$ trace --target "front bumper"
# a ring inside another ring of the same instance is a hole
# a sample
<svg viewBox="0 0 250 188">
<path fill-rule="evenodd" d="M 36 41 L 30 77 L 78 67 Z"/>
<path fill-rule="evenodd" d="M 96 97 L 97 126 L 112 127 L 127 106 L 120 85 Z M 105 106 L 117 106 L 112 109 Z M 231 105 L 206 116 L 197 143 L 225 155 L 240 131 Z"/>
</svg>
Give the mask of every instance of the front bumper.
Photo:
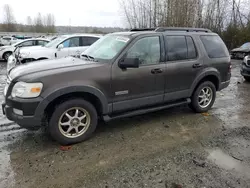
<svg viewBox="0 0 250 188">
<path fill-rule="evenodd" d="M 248 67 L 244 64 L 242 64 L 241 71 L 241 75 L 246 77 L 250 77 L 250 67 Z"/>
<path fill-rule="evenodd" d="M 20 126 L 25 128 L 34 130 L 35 129 L 39 129 L 42 125 L 43 114 L 35 114 L 35 112 L 41 100 L 40 98 L 34 99 L 14 99 L 8 98 L 5 103 L 2 104 L 2 107 L 3 113 L 10 121 L 14 121 L 15 122 Z M 19 114 L 15 113 L 15 109 L 16 109 L 22 112 L 22 114 Z"/>
</svg>

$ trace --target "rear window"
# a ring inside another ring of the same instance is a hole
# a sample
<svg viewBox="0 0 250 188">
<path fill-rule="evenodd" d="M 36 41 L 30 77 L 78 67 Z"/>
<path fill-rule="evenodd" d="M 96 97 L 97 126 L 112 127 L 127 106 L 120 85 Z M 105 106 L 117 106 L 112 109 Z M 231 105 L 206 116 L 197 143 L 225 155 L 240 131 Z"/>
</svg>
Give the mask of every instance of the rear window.
<svg viewBox="0 0 250 188">
<path fill-rule="evenodd" d="M 217 58 L 228 57 L 229 55 L 228 49 L 227 48 L 222 40 L 219 36 L 202 36 L 200 37 L 203 44 L 210 59 L 211 58 Z"/>
</svg>

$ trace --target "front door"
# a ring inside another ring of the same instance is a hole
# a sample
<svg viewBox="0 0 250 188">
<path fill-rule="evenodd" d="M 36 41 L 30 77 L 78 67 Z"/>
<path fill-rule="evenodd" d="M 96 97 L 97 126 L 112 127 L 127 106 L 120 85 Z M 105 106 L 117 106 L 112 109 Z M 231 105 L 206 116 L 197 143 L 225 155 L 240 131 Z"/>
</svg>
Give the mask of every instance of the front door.
<svg viewBox="0 0 250 188">
<path fill-rule="evenodd" d="M 117 112 L 121 111 L 130 110 L 163 102 L 164 88 L 164 78 L 165 64 L 161 62 L 161 52 L 160 35 L 155 36 L 141 37 L 134 41 L 130 46 L 126 54 L 123 58 L 139 58 L 140 62 L 139 68 L 132 68 L 122 69 L 118 66 L 118 62 L 114 63 L 112 67 L 112 80 L 113 102 L 113 112 Z"/>
<path fill-rule="evenodd" d="M 73 37 L 71 38 L 70 38 L 61 43 L 62 45 L 63 43 L 63 48 L 61 49 L 57 49 L 57 58 L 60 58 L 70 56 L 76 56 L 79 50 L 80 46 L 80 37 Z"/>
</svg>

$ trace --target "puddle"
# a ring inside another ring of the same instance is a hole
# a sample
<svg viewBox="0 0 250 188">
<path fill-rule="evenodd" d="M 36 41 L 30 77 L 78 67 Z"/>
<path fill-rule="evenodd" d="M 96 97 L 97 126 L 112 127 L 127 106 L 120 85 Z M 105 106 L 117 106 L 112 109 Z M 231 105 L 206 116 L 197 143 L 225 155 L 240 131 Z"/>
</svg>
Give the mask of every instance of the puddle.
<svg viewBox="0 0 250 188">
<path fill-rule="evenodd" d="M 208 160 L 214 161 L 213 162 L 218 166 L 227 170 L 231 170 L 239 173 L 243 175 L 248 178 L 250 177 L 250 168 L 249 166 L 245 166 L 242 162 L 228 155 L 221 150 L 219 149 L 215 150 L 209 151 L 210 155 L 209 153 Z"/>
</svg>

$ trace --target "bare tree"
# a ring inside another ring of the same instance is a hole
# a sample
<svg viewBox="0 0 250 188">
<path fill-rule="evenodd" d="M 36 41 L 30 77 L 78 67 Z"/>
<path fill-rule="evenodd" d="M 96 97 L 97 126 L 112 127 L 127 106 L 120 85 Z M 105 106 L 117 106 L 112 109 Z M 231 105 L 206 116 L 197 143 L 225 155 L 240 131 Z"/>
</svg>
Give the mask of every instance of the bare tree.
<svg viewBox="0 0 250 188">
<path fill-rule="evenodd" d="M 32 25 L 32 20 L 30 16 L 27 16 L 27 25 L 32 26 L 33 24 Z"/>
<path fill-rule="evenodd" d="M 16 23 L 12 8 L 9 6 L 11 5 L 5 4 L 3 8 L 4 20 L 4 29 L 7 31 L 16 31 Z"/>
<path fill-rule="evenodd" d="M 36 32 L 44 32 L 44 27 L 41 13 L 39 12 L 36 17 L 35 16 L 33 23 L 34 21 L 34 27 Z"/>
</svg>

